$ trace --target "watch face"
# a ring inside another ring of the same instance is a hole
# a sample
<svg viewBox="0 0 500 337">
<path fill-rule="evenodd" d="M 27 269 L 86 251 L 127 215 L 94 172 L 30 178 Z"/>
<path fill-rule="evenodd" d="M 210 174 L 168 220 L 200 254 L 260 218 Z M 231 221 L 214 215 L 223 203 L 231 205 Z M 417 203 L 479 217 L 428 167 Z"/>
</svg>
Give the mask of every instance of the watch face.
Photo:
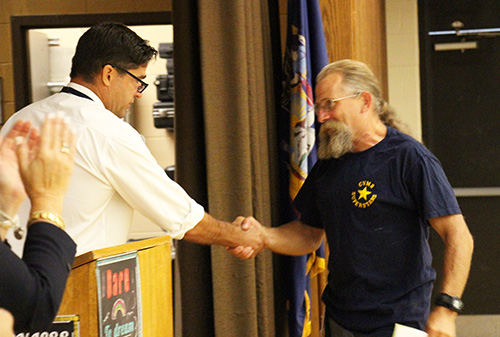
<svg viewBox="0 0 500 337">
<path fill-rule="evenodd" d="M 460 298 L 455 297 L 445 294 L 441 294 L 437 297 L 436 302 L 436 304 L 442 306 L 443 306 L 457 312 L 461 312 L 464 306 L 464 305 Z"/>
<path fill-rule="evenodd" d="M 453 307 L 459 310 L 461 310 L 463 306 L 463 302 L 457 299 L 452 299 L 452 302 L 451 303 Z"/>
</svg>

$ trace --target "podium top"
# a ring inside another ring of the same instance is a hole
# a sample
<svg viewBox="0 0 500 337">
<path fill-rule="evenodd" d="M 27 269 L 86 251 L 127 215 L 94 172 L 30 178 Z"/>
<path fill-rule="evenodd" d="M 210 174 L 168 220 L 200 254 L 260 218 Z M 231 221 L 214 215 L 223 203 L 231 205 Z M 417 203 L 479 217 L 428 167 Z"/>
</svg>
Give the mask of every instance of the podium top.
<svg viewBox="0 0 500 337">
<path fill-rule="evenodd" d="M 148 239 L 135 241 L 120 245 L 105 248 L 91 251 L 82 254 L 75 257 L 74 263 L 72 268 L 74 269 L 82 265 L 89 263 L 98 259 L 126 253 L 136 251 L 147 249 L 157 246 L 165 244 L 171 245 L 171 240 L 172 240 L 170 236 L 161 236 L 154 238 Z"/>
</svg>

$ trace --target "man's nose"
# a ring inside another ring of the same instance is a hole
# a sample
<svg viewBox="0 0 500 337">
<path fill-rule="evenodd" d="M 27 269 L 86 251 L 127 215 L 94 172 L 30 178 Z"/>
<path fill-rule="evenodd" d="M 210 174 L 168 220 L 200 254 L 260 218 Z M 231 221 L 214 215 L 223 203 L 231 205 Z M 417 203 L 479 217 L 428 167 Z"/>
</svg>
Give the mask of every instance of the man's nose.
<svg viewBox="0 0 500 337">
<path fill-rule="evenodd" d="M 319 123 L 323 123 L 327 121 L 331 118 L 330 113 L 324 109 L 320 108 L 318 113 L 317 114 L 317 119 Z"/>
</svg>

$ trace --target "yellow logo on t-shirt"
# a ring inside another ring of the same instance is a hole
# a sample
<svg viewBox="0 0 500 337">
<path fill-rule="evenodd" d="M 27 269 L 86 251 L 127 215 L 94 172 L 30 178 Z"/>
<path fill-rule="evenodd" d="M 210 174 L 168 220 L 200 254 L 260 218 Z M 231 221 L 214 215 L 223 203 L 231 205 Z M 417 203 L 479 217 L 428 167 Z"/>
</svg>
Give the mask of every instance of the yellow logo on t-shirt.
<svg viewBox="0 0 500 337">
<path fill-rule="evenodd" d="M 352 202 L 356 207 L 361 208 L 366 208 L 373 204 L 373 203 L 378 196 L 372 192 L 373 188 L 374 188 L 375 184 L 367 180 L 363 180 L 358 183 L 358 189 L 352 192 L 351 196 Z"/>
</svg>

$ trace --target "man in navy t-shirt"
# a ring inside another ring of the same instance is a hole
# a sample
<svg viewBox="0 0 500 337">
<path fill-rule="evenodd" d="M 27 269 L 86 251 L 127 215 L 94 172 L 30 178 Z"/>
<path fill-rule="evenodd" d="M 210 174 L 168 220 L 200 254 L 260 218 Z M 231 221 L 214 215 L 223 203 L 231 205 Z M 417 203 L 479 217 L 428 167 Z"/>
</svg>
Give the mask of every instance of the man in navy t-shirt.
<svg viewBox="0 0 500 337">
<path fill-rule="evenodd" d="M 300 220 L 274 228 L 260 227 L 266 238 L 266 246 L 274 252 L 291 255 L 302 255 L 313 251 L 320 245 L 325 233 L 330 247 L 328 284 L 322 297 L 326 305 L 326 336 L 335 337 L 364 336 L 391 337 L 396 323 L 427 331 L 430 336 L 456 336 L 455 318 L 463 305 L 460 299 L 468 277 L 473 249 L 473 240 L 462 215 L 453 191 L 437 158 L 419 142 L 399 130 L 399 123 L 382 98 L 378 82 L 368 67 L 359 61 L 343 60 L 327 65 L 318 76 L 315 89 L 316 99 L 315 111 L 321 126 L 317 162 L 293 203 L 300 214 Z M 438 232 L 445 244 L 444 280 L 434 309 L 430 312 L 430 300 L 435 274 L 431 264 L 432 257 L 428 243 L 430 226 Z M 260 226 L 247 217 L 242 226 Z"/>
</svg>

